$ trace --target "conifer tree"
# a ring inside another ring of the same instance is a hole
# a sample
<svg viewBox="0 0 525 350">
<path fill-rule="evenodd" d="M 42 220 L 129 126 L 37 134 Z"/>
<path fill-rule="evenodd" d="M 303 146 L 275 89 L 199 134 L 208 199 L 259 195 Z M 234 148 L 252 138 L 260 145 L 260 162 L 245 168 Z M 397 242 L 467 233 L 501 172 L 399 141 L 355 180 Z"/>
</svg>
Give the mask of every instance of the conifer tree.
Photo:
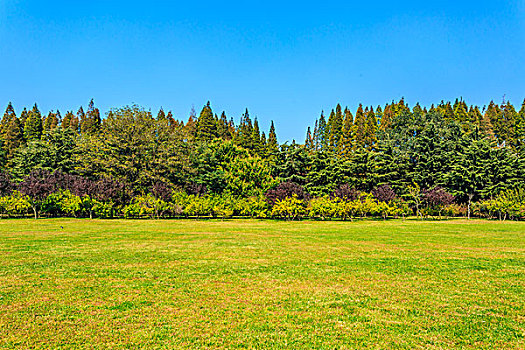
<svg viewBox="0 0 525 350">
<path fill-rule="evenodd" d="M 162 107 L 161 107 L 157 115 L 157 121 L 165 121 L 167 120 L 166 115 Z"/>
<path fill-rule="evenodd" d="M 373 108 L 372 106 L 366 115 L 365 126 L 365 144 L 368 149 L 372 148 L 375 144 L 377 140 L 377 135 L 376 137 L 377 129 L 377 119 Z"/>
<path fill-rule="evenodd" d="M 483 125 L 482 129 L 484 129 L 490 125 L 492 126 L 493 133 L 499 144 L 502 142 L 502 129 L 503 125 L 502 120 L 502 114 L 500 109 L 498 105 L 491 101 L 488 106 L 485 112 L 484 117 Z"/>
<path fill-rule="evenodd" d="M 218 137 L 222 138 L 224 140 L 230 140 L 232 137 L 231 133 L 230 135 L 229 123 L 226 116 L 225 111 L 223 111 L 219 120 L 217 125 L 218 131 Z"/>
<path fill-rule="evenodd" d="M 217 137 L 217 125 L 209 101 L 203 108 L 198 119 L 196 129 L 196 139 L 202 141 L 210 141 Z"/>
<path fill-rule="evenodd" d="M 9 102 L 5 112 L 0 122 L 0 134 L 3 134 L 5 130 L 11 121 L 12 119 L 16 118 L 16 114 L 13 107 L 11 102 Z"/>
<path fill-rule="evenodd" d="M 481 124 L 483 117 L 478 107 L 476 106 L 471 106 L 468 113 L 468 121 L 474 125 L 478 126 L 478 128 Z"/>
<path fill-rule="evenodd" d="M 254 119 L 254 120 L 251 138 L 252 148 L 254 154 L 261 154 L 262 150 L 260 131 L 260 130 L 257 118 Z"/>
<path fill-rule="evenodd" d="M 266 157 L 267 155 L 267 140 L 264 130 L 261 134 L 261 149 L 260 153 L 261 157 Z"/>
<path fill-rule="evenodd" d="M 336 107 L 335 114 L 333 109 L 329 119 L 329 142 L 331 150 L 337 150 L 340 145 L 339 145 L 343 131 L 343 118 L 342 109 L 340 103 Z"/>
<path fill-rule="evenodd" d="M 349 155 L 354 147 L 353 143 L 353 139 L 354 123 L 353 116 L 351 112 L 348 108 L 345 108 L 344 115 L 343 131 L 341 138 L 341 152 L 345 155 Z"/>
<path fill-rule="evenodd" d="M 20 116 L 20 122 L 22 129 L 23 130 L 26 121 L 29 115 L 29 113 L 26 108 L 24 108 Z"/>
<path fill-rule="evenodd" d="M 313 143 L 313 139 L 310 126 L 308 126 L 305 141 L 305 147 L 310 151 L 312 151 L 314 147 Z"/>
<path fill-rule="evenodd" d="M 383 132 L 390 128 L 394 115 L 392 107 L 392 105 L 388 104 L 387 104 L 380 120 L 380 130 Z"/>
<path fill-rule="evenodd" d="M 19 119 L 15 116 L 3 130 L 2 137 L 4 141 L 3 145 L 5 152 L 6 157 L 8 160 L 13 158 L 15 151 L 22 145 L 23 141 L 22 128 Z"/>
<path fill-rule="evenodd" d="M 254 146 L 252 137 L 253 129 L 251 118 L 250 118 L 248 109 L 246 109 L 245 113 L 242 115 L 237 132 L 237 137 L 236 141 L 240 146 L 245 148 L 249 150 L 252 150 Z"/>
<path fill-rule="evenodd" d="M 35 104 L 32 110 L 28 114 L 28 116 L 24 126 L 24 139 L 27 141 L 39 140 L 41 138 L 43 129 L 41 113 L 38 109 L 37 104 Z"/>
<path fill-rule="evenodd" d="M 355 145 L 358 147 L 364 147 L 366 142 L 366 134 L 367 130 L 366 125 L 366 120 L 362 104 L 360 104 L 356 112 L 355 118 L 354 121 L 354 135 Z"/>
<path fill-rule="evenodd" d="M 196 113 L 194 108 L 192 107 L 189 118 L 184 127 L 184 131 L 186 136 L 186 140 L 190 141 L 194 139 L 195 139 L 197 128 L 197 118 Z"/>
<path fill-rule="evenodd" d="M 84 119 L 80 118 L 81 128 L 81 133 L 90 135 L 97 133 L 100 128 L 101 124 L 101 120 L 100 113 L 99 109 L 94 106 L 94 100 L 92 99 L 88 106 L 88 111 L 84 114 Z"/>
<path fill-rule="evenodd" d="M 277 139 L 277 137 L 273 120 L 272 119 L 268 136 L 267 147 L 269 156 L 270 155 L 275 154 L 279 149 L 279 145 Z"/>
<path fill-rule="evenodd" d="M 324 151 L 328 149 L 327 126 L 326 120 L 322 111 L 320 116 L 317 131 L 317 137 L 319 150 L 323 150 Z"/>
<path fill-rule="evenodd" d="M 525 102 L 525 98 L 517 117 L 516 124 L 515 129 L 516 127 L 515 135 L 516 133 L 516 144 L 519 149 L 521 149 L 521 152 L 525 152 Z"/>
<path fill-rule="evenodd" d="M 465 103 L 460 102 L 456 101 L 454 108 L 454 119 L 460 122 L 460 123 L 464 123 L 468 121 L 469 117 L 467 110 L 464 104 Z"/>
<path fill-rule="evenodd" d="M 43 123 L 43 131 L 46 132 L 47 132 L 54 129 L 58 126 L 59 122 L 59 118 L 58 118 L 57 114 L 52 111 L 50 111 L 48 115 L 45 119 Z"/>
</svg>

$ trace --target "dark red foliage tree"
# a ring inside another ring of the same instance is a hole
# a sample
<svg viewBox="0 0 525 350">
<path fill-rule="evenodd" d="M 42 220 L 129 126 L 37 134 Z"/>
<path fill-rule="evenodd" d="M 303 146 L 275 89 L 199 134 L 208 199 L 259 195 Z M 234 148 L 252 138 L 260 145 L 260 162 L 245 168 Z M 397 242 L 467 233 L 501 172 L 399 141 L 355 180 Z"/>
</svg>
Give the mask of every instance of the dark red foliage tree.
<svg viewBox="0 0 525 350">
<path fill-rule="evenodd" d="M 7 196 L 11 194 L 14 187 L 9 174 L 5 172 L 1 171 L 3 172 L 0 172 L 0 196 Z"/>
<path fill-rule="evenodd" d="M 268 190 L 265 194 L 266 200 L 269 204 L 273 206 L 278 200 L 282 200 L 289 197 L 296 195 L 298 199 L 304 200 L 304 199 L 308 200 L 308 194 L 304 192 L 303 187 L 296 183 L 292 182 L 284 182 L 279 184 L 276 188 Z"/>
<path fill-rule="evenodd" d="M 333 196 L 334 197 L 341 199 L 345 201 L 352 201 L 357 199 L 359 194 L 358 191 L 347 184 L 342 184 L 344 185 L 341 185 L 334 191 Z"/>
<path fill-rule="evenodd" d="M 168 202 L 171 200 L 172 191 L 171 189 L 166 183 L 162 182 L 157 182 L 153 184 L 151 188 L 151 192 L 155 198 Z"/>
<path fill-rule="evenodd" d="M 42 204 L 47 197 L 58 189 L 60 175 L 54 174 L 46 170 L 38 169 L 32 171 L 18 186 L 19 191 L 23 194 L 28 196 L 33 210 L 35 219 L 37 219 Z"/>
<path fill-rule="evenodd" d="M 378 201 L 387 203 L 396 199 L 397 198 L 396 194 L 388 183 L 375 188 L 372 192 L 372 194 Z"/>
<path fill-rule="evenodd" d="M 449 205 L 454 203 L 455 197 L 444 189 L 442 187 L 436 186 L 435 188 L 428 190 L 424 190 L 422 196 L 423 202 L 427 207 L 438 211 L 441 217 L 441 212 L 445 206 Z"/>
</svg>

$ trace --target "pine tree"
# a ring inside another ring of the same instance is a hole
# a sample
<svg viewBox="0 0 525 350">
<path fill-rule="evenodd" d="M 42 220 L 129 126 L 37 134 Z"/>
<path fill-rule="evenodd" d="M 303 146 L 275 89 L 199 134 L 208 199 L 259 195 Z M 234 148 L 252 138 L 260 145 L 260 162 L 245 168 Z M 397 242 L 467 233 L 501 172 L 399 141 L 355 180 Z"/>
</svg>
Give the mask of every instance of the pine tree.
<svg viewBox="0 0 525 350">
<path fill-rule="evenodd" d="M 195 139 L 197 128 L 197 119 L 195 109 L 192 107 L 189 118 L 184 127 L 184 131 L 186 136 L 186 140 L 190 141 Z"/>
<path fill-rule="evenodd" d="M 390 128 L 394 115 L 392 107 L 392 105 L 387 104 L 380 120 L 380 130 L 383 132 Z"/>
<path fill-rule="evenodd" d="M 3 134 L 5 130 L 13 119 L 16 118 L 16 114 L 13 107 L 11 102 L 9 102 L 5 112 L 0 122 L 0 134 Z"/>
<path fill-rule="evenodd" d="M 454 119 L 460 122 L 460 123 L 464 123 L 468 121 L 469 117 L 467 110 L 464 104 L 465 103 L 460 102 L 456 101 L 454 108 Z"/>
<path fill-rule="evenodd" d="M 257 154 L 260 155 L 262 151 L 261 138 L 260 134 L 260 130 L 257 118 L 255 118 L 254 121 L 251 138 L 253 154 Z"/>
<path fill-rule="evenodd" d="M 198 119 L 196 129 L 196 139 L 202 141 L 210 141 L 217 137 L 217 125 L 212 111 L 209 100 L 208 102 L 203 108 Z"/>
<path fill-rule="evenodd" d="M 525 98 L 517 117 L 516 124 L 515 128 L 516 128 L 515 132 L 516 136 L 517 146 L 523 153 L 525 150 Z"/>
<path fill-rule="evenodd" d="M 354 134 L 353 136 L 354 126 L 354 121 L 353 116 L 351 112 L 348 108 L 345 108 L 344 115 L 344 119 L 343 130 L 341 138 L 341 151 L 343 154 L 348 156 L 351 152 L 354 146 L 353 144 Z"/>
<path fill-rule="evenodd" d="M 24 126 L 24 139 L 27 141 L 39 140 L 41 138 L 43 129 L 41 113 L 38 109 L 37 104 L 35 104 L 32 110 L 28 114 L 28 116 Z"/>
<path fill-rule="evenodd" d="M 354 140 L 356 147 L 364 147 L 366 142 L 366 120 L 362 104 L 360 104 L 356 112 L 355 118 L 354 121 Z"/>
<path fill-rule="evenodd" d="M 373 107 L 372 106 L 366 115 L 365 126 L 365 143 L 366 147 L 370 149 L 374 146 L 377 141 L 377 135 L 376 137 L 377 129 L 377 119 L 375 115 Z"/>
<path fill-rule="evenodd" d="M 7 159 L 12 159 L 15 152 L 22 144 L 23 142 L 22 128 L 19 120 L 16 116 L 10 120 L 8 125 L 3 129 L 2 137 L 4 141 L 3 145 Z"/>
<path fill-rule="evenodd" d="M 26 108 L 24 108 L 20 116 L 20 123 L 23 130 L 26 121 L 29 115 L 29 113 Z"/>
<path fill-rule="evenodd" d="M 342 109 L 340 103 L 336 107 L 335 114 L 333 109 L 329 119 L 329 142 L 331 150 L 338 150 L 340 147 L 340 142 L 343 131 L 343 118 Z"/>
<path fill-rule="evenodd" d="M 165 121 L 167 120 L 166 115 L 162 107 L 161 107 L 157 115 L 157 121 Z"/>
<path fill-rule="evenodd" d="M 502 113 L 498 105 L 491 101 L 486 110 L 484 116 L 483 124 L 482 129 L 486 129 L 489 125 L 492 126 L 493 133 L 498 143 L 502 143 L 502 131 L 503 133 L 502 126 L 503 128 L 502 119 Z M 487 134 L 490 135 L 490 132 Z"/>
<path fill-rule="evenodd" d="M 47 132 L 54 129 L 58 126 L 59 122 L 59 118 L 58 118 L 57 114 L 52 111 L 50 111 L 48 115 L 45 119 L 43 123 L 43 131 L 46 132 Z"/>
<path fill-rule="evenodd" d="M 502 138 L 507 145 L 514 146 L 516 145 L 515 138 L 516 122 L 518 118 L 518 114 L 515 109 L 513 105 L 508 100 L 507 103 L 501 106 L 501 110 L 502 112 L 501 116 L 502 120 Z"/>
<path fill-rule="evenodd" d="M 310 126 L 308 126 L 305 141 L 305 147 L 310 151 L 312 151 L 314 147 L 313 143 L 313 139 Z"/>
<path fill-rule="evenodd" d="M 317 138 L 319 146 L 319 150 L 324 150 L 324 151 L 328 149 L 327 126 L 325 117 L 323 112 L 321 112 L 321 117 L 320 115 L 317 131 Z"/>
<path fill-rule="evenodd" d="M 101 120 L 100 113 L 99 109 L 94 106 L 94 100 L 92 99 L 88 106 L 88 110 L 84 117 L 84 119 L 80 118 L 81 128 L 81 133 L 90 135 L 98 132 L 100 128 L 101 124 Z"/>
<path fill-rule="evenodd" d="M 223 111 L 219 120 L 217 125 L 218 131 L 218 137 L 222 138 L 224 140 L 230 140 L 232 137 L 231 133 L 230 135 L 229 123 L 226 116 L 225 112 Z"/>
<path fill-rule="evenodd" d="M 260 154 L 263 158 L 267 156 L 267 140 L 266 136 L 264 132 L 262 132 L 261 135 L 261 150 Z"/>
<path fill-rule="evenodd" d="M 253 129 L 251 118 L 250 118 L 248 109 L 246 109 L 245 113 L 242 115 L 237 132 L 236 143 L 242 147 L 247 149 L 252 150 L 254 146 L 252 137 Z"/>
<path fill-rule="evenodd" d="M 277 139 L 277 137 L 273 120 L 272 119 L 268 136 L 268 140 L 267 144 L 268 154 L 271 155 L 276 153 L 279 149 L 279 145 Z"/>
</svg>

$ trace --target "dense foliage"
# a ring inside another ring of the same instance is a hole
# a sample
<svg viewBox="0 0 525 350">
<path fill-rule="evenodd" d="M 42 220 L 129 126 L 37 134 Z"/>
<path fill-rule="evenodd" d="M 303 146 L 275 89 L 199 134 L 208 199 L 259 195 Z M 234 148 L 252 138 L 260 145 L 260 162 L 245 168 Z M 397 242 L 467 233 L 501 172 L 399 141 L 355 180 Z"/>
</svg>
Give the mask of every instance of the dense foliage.
<svg viewBox="0 0 525 350">
<path fill-rule="evenodd" d="M 431 216 L 480 216 L 517 219 L 525 217 L 525 101 L 518 110 L 508 101 L 498 105 L 492 102 L 486 107 L 469 106 L 462 100 L 441 103 L 428 109 L 415 105 L 412 109 L 401 100 L 378 108 L 360 106 L 354 113 L 338 104 L 326 119 L 323 112 L 312 128 L 308 128 L 305 143 L 278 143 L 275 125 L 272 121 L 268 135 L 260 130 L 257 118 L 252 120 L 247 109 L 237 124 L 223 112 L 218 117 L 207 102 L 198 116 L 193 111 L 186 122 L 175 120 L 172 113 L 161 109 L 156 116 L 136 105 L 109 111 L 103 119 L 92 100 L 86 111 L 81 107 L 77 113 L 52 111 L 43 117 L 36 104 L 18 116 L 10 102 L 0 122 L 0 208 L 6 216 L 25 215 L 29 210 L 35 216 L 115 217 L 226 217 L 241 216 L 295 219 L 306 217 L 323 219 L 374 216 L 386 218 L 406 215 Z"/>
</svg>

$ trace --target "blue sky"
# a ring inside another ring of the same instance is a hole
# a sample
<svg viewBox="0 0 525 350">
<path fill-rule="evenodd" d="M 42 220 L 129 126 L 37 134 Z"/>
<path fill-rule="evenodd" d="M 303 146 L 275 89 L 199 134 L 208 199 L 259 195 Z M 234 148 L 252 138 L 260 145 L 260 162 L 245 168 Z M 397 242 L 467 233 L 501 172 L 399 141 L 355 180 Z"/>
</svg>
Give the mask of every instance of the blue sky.
<svg viewBox="0 0 525 350">
<path fill-rule="evenodd" d="M 12 100 L 18 115 L 22 107 L 37 103 L 43 112 L 58 108 L 63 112 L 87 104 L 92 97 L 100 110 L 136 103 L 156 112 L 160 106 L 173 111 L 177 119 L 186 119 L 192 107 L 199 111 L 209 99 L 215 112 L 225 111 L 237 121 L 246 107 L 267 132 L 270 120 L 275 120 L 280 141 L 295 139 L 303 142 L 306 126 L 312 124 L 322 111 L 332 109 L 338 102 L 354 110 L 359 103 L 376 106 L 404 96 L 411 106 L 417 101 L 425 105 L 462 96 L 467 102 L 483 105 L 493 99 L 500 101 L 504 96 L 519 105 L 525 97 L 525 1 L 360 1 L 357 5 L 350 1 L 325 1 L 319 2 L 287 1 L 186 1 L 30 1 L 0 0 L 0 103 L 2 109 Z"/>
</svg>

